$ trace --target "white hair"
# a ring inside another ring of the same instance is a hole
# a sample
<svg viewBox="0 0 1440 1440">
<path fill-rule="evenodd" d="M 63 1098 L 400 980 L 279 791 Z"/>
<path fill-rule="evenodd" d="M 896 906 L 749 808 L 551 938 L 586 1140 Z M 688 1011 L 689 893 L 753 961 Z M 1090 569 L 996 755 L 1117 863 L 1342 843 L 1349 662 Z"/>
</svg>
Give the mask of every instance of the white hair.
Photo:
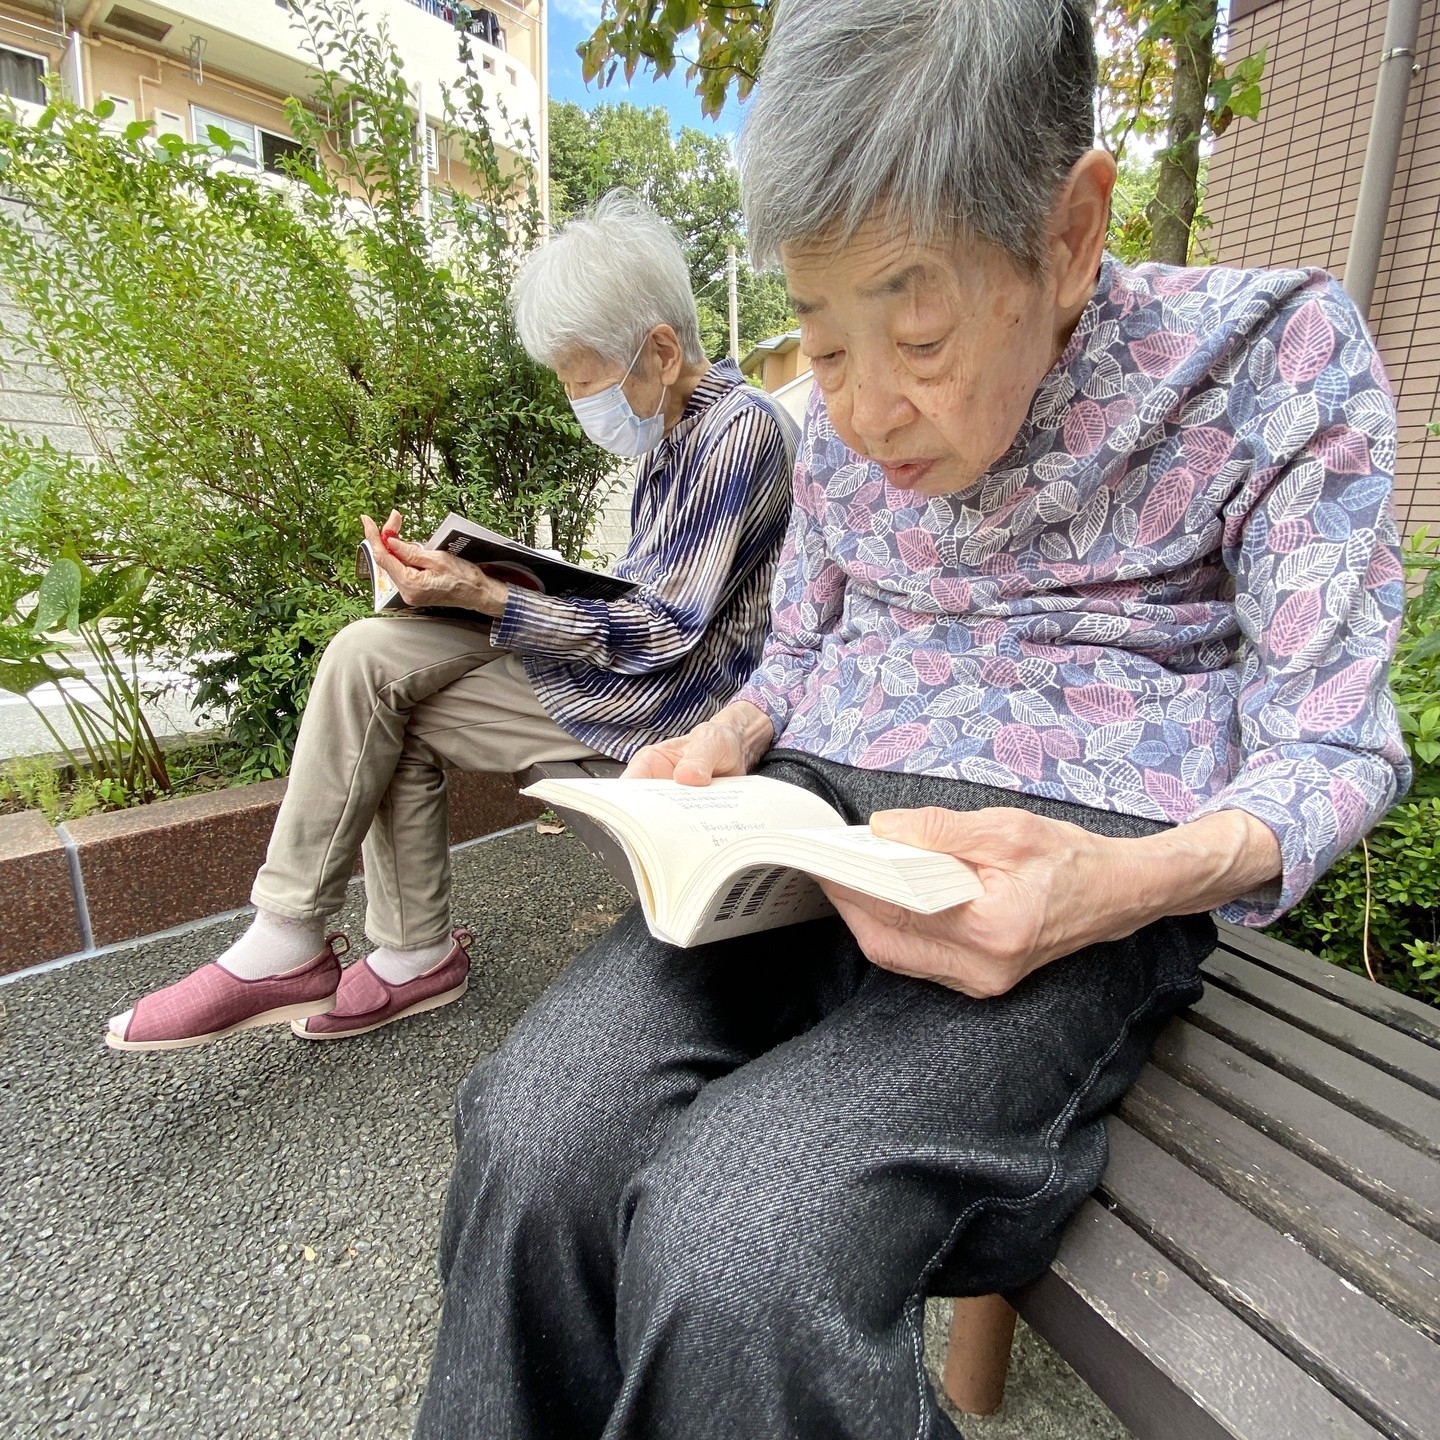
<svg viewBox="0 0 1440 1440">
<path fill-rule="evenodd" d="M 652 329 L 663 322 L 674 330 L 688 364 L 705 363 L 697 310 L 684 255 L 672 232 L 654 211 L 625 190 L 613 190 L 524 257 L 511 286 L 510 301 L 521 343 L 532 359 L 552 367 L 568 353 L 586 349 L 619 366 L 629 364 Z"/>
<path fill-rule="evenodd" d="M 931 240 L 966 234 L 989 241 L 1031 273 L 1043 263 L 1048 222 L 1059 187 L 1078 158 L 1093 144 L 1096 62 L 1092 24 L 1080 0 L 780 0 L 757 88 L 739 142 L 742 194 L 751 251 L 760 264 L 777 263 L 784 243 L 823 236 L 843 243 L 878 206 L 889 221 Z"/>
</svg>

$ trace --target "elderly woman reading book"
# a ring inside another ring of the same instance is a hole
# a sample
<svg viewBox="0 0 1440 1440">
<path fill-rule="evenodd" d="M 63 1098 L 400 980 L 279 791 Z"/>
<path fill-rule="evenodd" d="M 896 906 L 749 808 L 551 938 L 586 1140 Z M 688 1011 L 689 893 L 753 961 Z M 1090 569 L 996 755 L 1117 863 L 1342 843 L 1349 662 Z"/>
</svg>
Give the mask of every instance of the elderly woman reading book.
<svg viewBox="0 0 1440 1440">
<path fill-rule="evenodd" d="M 300 728 L 287 793 L 251 897 L 258 911 L 250 929 L 217 959 L 110 1020 L 107 1044 L 128 1051 L 189 1047 L 255 1026 L 286 1022 L 306 1040 L 346 1039 L 460 998 L 470 963 L 463 930 L 451 934 L 445 769 L 511 772 L 541 761 L 605 755 L 626 760 L 645 744 L 714 713 L 751 671 L 765 631 L 769 588 L 788 510 L 795 426 L 768 396 L 746 384 L 734 362 L 706 360 L 684 255 L 659 217 L 623 192 L 613 192 L 525 259 L 512 290 L 517 330 L 531 356 L 556 370 L 587 436 L 619 457 L 639 457 L 630 542 L 614 572 L 638 588 L 618 600 L 536 593 L 443 550 L 400 541 L 397 513 L 381 528 L 364 517 L 369 549 L 409 606 L 470 610 L 472 618 L 420 613 L 365 618 L 341 631 L 323 656 Z M 341 938 L 324 934 L 363 849 L 370 953 L 340 970 Z"/>
<path fill-rule="evenodd" d="M 1131 1084 L 1165 1020 L 1198 996 L 1215 912 L 1253 926 L 1279 915 L 1390 806 L 1409 778 L 1386 681 L 1403 589 L 1389 499 L 1395 440 L 1388 383 L 1360 315 L 1326 274 L 1125 266 L 1103 253 L 1115 164 L 1092 146 L 1096 50 L 1079 0 L 784 0 L 741 140 L 742 190 L 754 252 L 781 261 L 817 384 L 795 474 L 795 502 L 763 658 L 735 701 L 703 724 L 635 756 L 629 774 L 693 784 L 753 771 L 813 790 L 853 821 L 976 866 L 984 895 L 927 917 L 830 886 L 839 915 L 681 952 L 651 938 L 635 911 L 576 961 L 461 1090 L 458 1154 L 440 1245 L 446 1304 L 419 1435 L 673 1440 L 955 1436 L 926 1383 L 921 1330 L 925 1295 L 1004 1292 L 1041 1272 L 1106 1160 L 1101 1114 Z"/>
</svg>

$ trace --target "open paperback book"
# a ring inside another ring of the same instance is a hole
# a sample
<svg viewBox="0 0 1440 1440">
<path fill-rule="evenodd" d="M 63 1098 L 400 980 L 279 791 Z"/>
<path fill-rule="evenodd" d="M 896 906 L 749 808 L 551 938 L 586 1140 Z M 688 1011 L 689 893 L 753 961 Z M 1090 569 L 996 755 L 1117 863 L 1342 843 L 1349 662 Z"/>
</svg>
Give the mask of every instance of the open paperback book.
<svg viewBox="0 0 1440 1440">
<path fill-rule="evenodd" d="M 635 591 L 636 583 L 574 565 L 553 552 L 538 549 L 513 541 L 452 511 L 424 544 L 425 549 L 445 550 L 485 567 L 496 578 L 531 591 L 575 598 L 615 600 Z M 357 556 L 357 578 L 371 584 L 376 612 L 408 608 L 393 582 L 376 561 L 369 540 L 361 541 Z"/>
<path fill-rule="evenodd" d="M 557 809 L 582 812 L 607 829 L 622 846 L 634 872 L 642 908 L 652 935 L 665 942 L 687 947 L 811 919 L 833 911 L 813 877 L 821 877 L 921 913 L 935 913 L 985 893 L 974 868 L 956 858 L 877 837 L 865 826 L 850 826 L 826 801 L 802 788 L 761 775 L 718 779 L 704 787 L 684 786 L 669 780 L 544 779 L 523 791 Z"/>
</svg>

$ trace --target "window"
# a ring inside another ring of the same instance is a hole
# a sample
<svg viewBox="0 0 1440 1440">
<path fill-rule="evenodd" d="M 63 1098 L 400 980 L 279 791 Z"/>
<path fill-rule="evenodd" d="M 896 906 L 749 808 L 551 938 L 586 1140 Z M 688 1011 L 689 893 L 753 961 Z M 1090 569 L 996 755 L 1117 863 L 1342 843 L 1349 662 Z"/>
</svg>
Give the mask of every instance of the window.
<svg viewBox="0 0 1440 1440">
<path fill-rule="evenodd" d="M 42 56 L 0 47 L 0 94 L 13 100 L 43 106 L 47 99 L 45 87 L 46 61 Z"/>
<path fill-rule="evenodd" d="M 215 143 L 208 131 L 215 129 L 224 132 L 236 143 L 228 151 L 228 159 L 253 166 L 257 163 L 257 128 L 253 125 L 192 104 L 191 117 L 196 143 L 208 146 L 222 154 L 224 147 Z"/>
<path fill-rule="evenodd" d="M 424 132 L 425 166 L 429 171 L 439 171 L 439 152 L 438 133 L 435 126 L 426 124 Z"/>
<path fill-rule="evenodd" d="M 221 130 L 235 142 L 228 155 L 229 160 L 279 174 L 286 173 L 284 162 L 291 156 L 313 166 L 316 162 L 311 150 L 291 138 L 192 104 L 191 117 L 196 143 L 210 146 L 219 152 L 221 147 L 214 145 L 207 131 L 212 127 Z"/>
<path fill-rule="evenodd" d="M 313 153 L 305 146 L 290 138 L 259 129 L 262 168 L 273 173 L 289 173 L 282 163 L 290 158 L 301 164 L 313 166 L 314 160 Z"/>
</svg>

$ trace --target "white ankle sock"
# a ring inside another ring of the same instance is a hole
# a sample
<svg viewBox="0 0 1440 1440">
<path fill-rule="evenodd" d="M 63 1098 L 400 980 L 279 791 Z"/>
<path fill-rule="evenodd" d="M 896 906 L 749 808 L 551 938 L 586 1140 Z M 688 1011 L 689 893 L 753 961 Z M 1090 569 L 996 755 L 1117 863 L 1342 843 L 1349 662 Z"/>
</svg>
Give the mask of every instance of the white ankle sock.
<svg viewBox="0 0 1440 1440">
<path fill-rule="evenodd" d="M 237 978 L 248 980 L 268 978 L 299 967 L 315 957 L 324 945 L 325 927 L 322 919 L 294 920 L 259 909 L 250 927 L 233 945 L 217 958 L 215 963 Z"/>
<path fill-rule="evenodd" d="M 453 941 L 447 939 L 433 945 L 416 949 L 399 949 L 381 946 L 366 957 L 371 969 L 389 984 L 396 985 L 412 981 L 441 962 L 452 948 Z"/>
</svg>

